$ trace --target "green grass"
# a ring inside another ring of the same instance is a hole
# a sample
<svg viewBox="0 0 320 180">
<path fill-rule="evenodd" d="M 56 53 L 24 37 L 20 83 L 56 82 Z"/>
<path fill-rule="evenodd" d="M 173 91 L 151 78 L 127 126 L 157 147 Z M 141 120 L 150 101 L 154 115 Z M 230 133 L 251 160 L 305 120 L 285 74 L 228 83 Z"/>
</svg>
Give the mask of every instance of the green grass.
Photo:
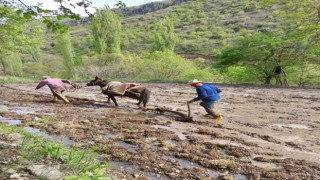
<svg viewBox="0 0 320 180">
<path fill-rule="evenodd" d="M 61 165 L 64 173 L 68 175 L 64 179 L 105 179 L 109 176 L 105 172 L 108 167 L 106 163 L 102 163 L 98 161 L 99 154 L 95 153 L 96 148 L 84 150 L 79 150 L 73 147 L 69 148 L 65 147 L 60 143 L 52 141 L 45 141 L 42 137 L 34 136 L 29 133 L 24 131 L 20 127 L 5 125 L 7 124 L 0 123 L 0 134 L 20 133 L 23 137 L 23 141 L 22 145 L 18 147 L 18 151 L 20 158 L 8 165 L 8 167 L 15 168 L 13 167 L 28 166 L 34 164 L 44 159 L 58 163 L 62 163 Z M 42 177 L 38 177 L 41 179 Z"/>
<path fill-rule="evenodd" d="M 25 82 L 34 82 L 39 81 L 39 78 L 23 77 L 7 76 L 0 76 L 0 83 L 10 83 Z"/>
</svg>

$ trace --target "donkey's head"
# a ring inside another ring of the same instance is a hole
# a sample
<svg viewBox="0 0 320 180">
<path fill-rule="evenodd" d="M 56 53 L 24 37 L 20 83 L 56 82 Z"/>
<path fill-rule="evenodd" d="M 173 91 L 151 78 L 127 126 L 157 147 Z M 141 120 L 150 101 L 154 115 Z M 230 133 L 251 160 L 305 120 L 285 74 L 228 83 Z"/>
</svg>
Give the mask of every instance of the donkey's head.
<svg viewBox="0 0 320 180">
<path fill-rule="evenodd" d="M 103 80 L 97 76 L 96 76 L 94 80 L 92 80 L 88 83 L 85 85 L 90 86 L 97 86 L 104 87 L 108 82 L 105 80 Z"/>
</svg>

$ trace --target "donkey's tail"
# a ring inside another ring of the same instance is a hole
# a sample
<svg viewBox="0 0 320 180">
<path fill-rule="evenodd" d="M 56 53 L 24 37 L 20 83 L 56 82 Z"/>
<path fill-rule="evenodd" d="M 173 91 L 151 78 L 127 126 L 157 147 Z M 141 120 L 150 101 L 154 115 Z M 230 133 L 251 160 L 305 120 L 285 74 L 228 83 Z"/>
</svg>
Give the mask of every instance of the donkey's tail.
<svg viewBox="0 0 320 180">
<path fill-rule="evenodd" d="M 151 92 L 150 90 L 146 88 L 143 93 L 142 99 L 144 107 L 146 107 L 147 103 L 148 103 L 150 98 Z"/>
</svg>

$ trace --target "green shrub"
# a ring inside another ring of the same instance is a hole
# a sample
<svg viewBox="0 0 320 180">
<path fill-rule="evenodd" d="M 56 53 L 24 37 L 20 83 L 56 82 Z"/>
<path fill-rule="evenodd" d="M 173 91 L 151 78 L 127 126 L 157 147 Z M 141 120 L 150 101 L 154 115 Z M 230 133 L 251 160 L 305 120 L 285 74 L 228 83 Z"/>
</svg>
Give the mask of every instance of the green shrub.
<svg viewBox="0 0 320 180">
<path fill-rule="evenodd" d="M 34 62 L 27 62 L 29 63 L 25 63 L 23 69 L 25 76 L 29 76 L 34 77 L 44 75 L 46 74 L 46 68 L 42 63 Z"/>
<path fill-rule="evenodd" d="M 187 81 L 188 80 L 197 79 L 206 82 L 221 82 L 221 78 L 213 71 L 210 71 L 209 69 L 198 69 L 187 73 L 184 79 Z"/>
<path fill-rule="evenodd" d="M 254 83 L 258 82 L 257 75 L 256 76 L 255 71 L 253 68 L 242 66 L 231 66 L 227 68 L 226 72 L 222 73 L 223 81 L 225 83 Z"/>
<path fill-rule="evenodd" d="M 173 53 L 167 52 L 162 52 L 156 51 L 156 52 L 145 54 L 145 63 L 140 65 L 141 71 L 140 78 L 145 79 L 163 81 L 185 81 L 196 77 L 200 77 L 200 73 L 202 78 L 210 77 L 213 75 L 209 71 L 204 69 L 200 70 L 194 62 L 187 60 L 180 56 Z"/>
<path fill-rule="evenodd" d="M 20 78 L 23 74 L 23 65 L 20 57 L 19 54 L 15 53 L 13 53 L 11 54 L 5 58 L 5 63 L 4 63 L 7 69 L 7 75 L 18 76 L 20 76 Z"/>
<path fill-rule="evenodd" d="M 286 76 L 288 81 L 289 85 L 304 87 L 319 87 L 320 83 L 320 78 L 319 80 L 320 75 L 319 71 L 319 67 L 315 65 L 311 64 L 303 64 L 305 65 L 290 66 L 285 69 Z"/>
</svg>

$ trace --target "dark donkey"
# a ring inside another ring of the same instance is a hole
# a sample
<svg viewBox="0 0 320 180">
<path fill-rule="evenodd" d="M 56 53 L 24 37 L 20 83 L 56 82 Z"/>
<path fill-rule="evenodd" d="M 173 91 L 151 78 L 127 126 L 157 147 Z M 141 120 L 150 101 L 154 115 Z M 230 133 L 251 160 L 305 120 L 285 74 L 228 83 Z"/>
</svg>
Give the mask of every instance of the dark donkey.
<svg viewBox="0 0 320 180">
<path fill-rule="evenodd" d="M 119 106 L 118 105 L 116 101 L 115 96 L 124 96 L 135 99 L 140 100 L 137 104 L 139 107 L 142 102 L 144 107 L 146 107 L 150 97 L 151 91 L 144 86 L 133 84 L 127 83 L 123 83 L 116 81 L 112 81 L 108 82 L 107 80 L 103 80 L 100 78 L 96 76 L 95 79 L 86 84 L 88 86 L 98 86 L 102 89 L 102 93 L 108 96 L 108 103 L 109 103 L 111 98 L 115 105 L 115 106 Z M 124 92 L 123 94 L 118 92 L 117 93 L 117 88 L 123 90 Z"/>
</svg>

